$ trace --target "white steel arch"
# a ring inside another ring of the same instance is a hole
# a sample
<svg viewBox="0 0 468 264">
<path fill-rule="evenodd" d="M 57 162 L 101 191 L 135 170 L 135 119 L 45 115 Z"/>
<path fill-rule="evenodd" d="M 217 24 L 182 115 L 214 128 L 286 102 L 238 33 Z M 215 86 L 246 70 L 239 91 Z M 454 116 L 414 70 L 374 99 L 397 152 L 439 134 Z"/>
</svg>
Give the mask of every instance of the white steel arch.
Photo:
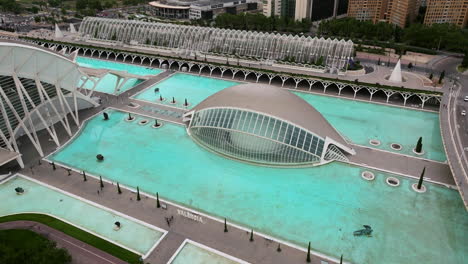
<svg viewBox="0 0 468 264">
<path fill-rule="evenodd" d="M 195 52 L 212 53 L 226 55 L 233 55 L 272 60 L 283 60 L 314 64 L 323 60 L 323 66 L 339 69 L 344 68 L 352 55 L 353 47 L 353 41 L 330 39 L 273 33 L 267 33 L 250 31 L 179 25 L 164 23 L 159 23 L 91 17 L 85 17 L 78 32 L 86 39 L 92 39 L 125 43 L 136 42 L 140 45 L 160 46 L 185 51 L 187 55 Z"/>
</svg>

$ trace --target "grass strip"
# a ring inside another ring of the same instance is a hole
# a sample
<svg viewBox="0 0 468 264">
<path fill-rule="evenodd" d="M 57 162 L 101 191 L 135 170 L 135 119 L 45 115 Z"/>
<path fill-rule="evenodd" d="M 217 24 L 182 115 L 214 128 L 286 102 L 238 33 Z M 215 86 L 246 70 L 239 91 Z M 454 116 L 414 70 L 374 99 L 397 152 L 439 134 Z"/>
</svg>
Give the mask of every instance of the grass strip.
<svg viewBox="0 0 468 264">
<path fill-rule="evenodd" d="M 64 233 L 72 237 L 110 254 L 124 261 L 131 263 L 141 263 L 139 260 L 140 256 L 128 250 L 114 244 L 76 227 L 53 217 L 47 215 L 30 213 L 25 213 L 23 214 L 19 214 L 11 215 L 0 217 L 0 223 L 15 221 L 32 221 L 36 222 L 41 223 Z"/>
</svg>

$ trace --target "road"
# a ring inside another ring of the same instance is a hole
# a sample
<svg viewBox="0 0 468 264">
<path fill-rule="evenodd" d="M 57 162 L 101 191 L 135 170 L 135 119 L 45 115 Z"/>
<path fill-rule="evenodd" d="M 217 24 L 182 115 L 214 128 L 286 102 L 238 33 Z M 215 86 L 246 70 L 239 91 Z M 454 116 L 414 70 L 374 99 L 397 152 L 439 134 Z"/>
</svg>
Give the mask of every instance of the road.
<svg viewBox="0 0 468 264">
<path fill-rule="evenodd" d="M 451 167 L 452 173 L 458 186 L 467 209 L 468 209 L 468 121 L 468 117 L 460 115 L 463 110 L 468 111 L 468 102 L 464 101 L 465 96 L 468 96 L 468 76 L 459 73 L 455 67 L 461 62 L 460 59 L 450 58 L 440 61 L 434 66 L 440 69 L 445 69 L 449 80 L 445 86 L 448 90 L 443 102 L 447 102 L 447 106 L 441 110 L 441 118 L 442 130 L 442 134 L 446 146 L 447 156 Z"/>
</svg>

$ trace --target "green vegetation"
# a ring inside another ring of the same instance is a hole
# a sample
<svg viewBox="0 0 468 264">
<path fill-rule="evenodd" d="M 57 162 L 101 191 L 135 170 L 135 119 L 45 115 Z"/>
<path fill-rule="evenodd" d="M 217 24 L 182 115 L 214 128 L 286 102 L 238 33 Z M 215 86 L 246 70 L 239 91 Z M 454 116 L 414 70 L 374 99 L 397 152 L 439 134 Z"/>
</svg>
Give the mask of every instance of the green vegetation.
<svg viewBox="0 0 468 264">
<path fill-rule="evenodd" d="M 425 172 L 425 167 L 424 167 L 419 179 L 417 187 L 418 190 L 420 190 L 422 186 L 424 176 Z"/>
<path fill-rule="evenodd" d="M 250 233 L 250 237 L 249 241 L 252 242 L 254 241 L 253 234 L 253 228 Z"/>
<path fill-rule="evenodd" d="M 468 70 L 468 50 L 466 51 L 465 51 L 463 59 L 461 65 L 458 66 L 457 69 L 459 72 L 463 72 L 467 70 Z"/>
<path fill-rule="evenodd" d="M 160 208 L 161 207 L 159 199 L 159 195 L 157 191 L 156 196 L 156 204 L 157 208 Z"/>
<path fill-rule="evenodd" d="M 284 32 L 300 33 L 302 32 L 306 33 L 310 31 L 311 21 L 304 19 L 301 21 L 296 21 L 287 17 L 267 17 L 262 14 L 241 13 L 235 15 L 227 13 L 217 15 L 214 26 L 216 27 L 243 30 L 251 30 L 273 32 L 273 31 Z M 201 22 L 195 22 L 199 24 Z"/>
<path fill-rule="evenodd" d="M 67 250 L 56 247 L 56 243 L 32 231 L 19 229 L 13 229 L 9 230 L 0 230 L 0 263 L 9 264 L 17 263 L 60 264 L 67 264 L 71 262 L 71 257 Z"/>
<path fill-rule="evenodd" d="M 445 70 L 443 70 L 440 74 L 438 83 L 441 84 L 445 76 Z"/>
<path fill-rule="evenodd" d="M 372 44 L 396 49 L 397 53 L 404 54 L 405 51 L 410 51 L 432 53 L 431 50 L 441 49 L 450 51 L 461 52 L 465 52 L 468 46 L 468 30 L 459 28 L 451 24 L 436 24 L 429 26 L 418 24 L 412 24 L 408 27 L 403 29 L 387 23 L 381 22 L 374 24 L 369 21 L 359 21 L 353 18 L 341 18 L 322 22 L 319 26 L 319 34 L 326 36 L 348 38 L 358 43 L 373 45 Z M 413 47 L 410 46 L 420 47 L 420 49 Z"/>
<path fill-rule="evenodd" d="M 416 149 L 415 147 L 415 152 L 420 153 L 422 152 L 422 145 L 423 147 L 422 141 L 422 137 L 420 137 L 417 142 Z"/>
<path fill-rule="evenodd" d="M 224 232 L 228 232 L 227 223 L 226 217 L 224 220 Z"/>
<path fill-rule="evenodd" d="M 0 0 L 0 10 L 4 12 L 12 12 L 16 14 L 18 14 L 22 12 L 23 11 L 23 7 L 15 0 Z"/>
<path fill-rule="evenodd" d="M 122 194 L 122 192 L 118 182 L 117 183 L 117 188 L 118 194 Z"/>
<path fill-rule="evenodd" d="M 141 199 L 139 191 L 139 187 L 137 185 L 137 201 L 140 201 Z"/>
<path fill-rule="evenodd" d="M 311 253 L 310 255 L 311 247 L 311 242 L 309 242 L 308 247 L 307 253 L 307 257 L 306 259 L 307 263 L 310 263 L 311 261 Z"/>
<path fill-rule="evenodd" d="M 140 256 L 132 252 L 122 248 L 112 243 L 91 234 L 78 228 L 47 215 L 26 213 L 27 214 L 18 214 L 0 217 L 0 223 L 14 221 L 32 221 L 44 224 L 48 226 L 64 233 L 81 241 L 106 252 L 122 260 L 126 261 L 130 263 L 140 263 L 139 260 Z M 19 262 L 22 263 L 35 263 L 33 262 Z"/>
<path fill-rule="evenodd" d="M 359 51 L 376 54 L 383 55 L 385 55 L 385 48 L 383 47 L 363 46 L 360 44 L 359 44 L 355 47 L 354 52 Z M 356 57 L 355 55 L 352 57 Z"/>
</svg>

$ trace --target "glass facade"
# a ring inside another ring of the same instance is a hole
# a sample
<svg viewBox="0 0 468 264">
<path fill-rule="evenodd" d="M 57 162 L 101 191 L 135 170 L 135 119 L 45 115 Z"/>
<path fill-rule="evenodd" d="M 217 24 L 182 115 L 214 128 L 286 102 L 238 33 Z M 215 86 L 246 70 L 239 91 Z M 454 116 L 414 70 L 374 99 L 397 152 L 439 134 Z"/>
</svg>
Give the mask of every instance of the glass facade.
<svg viewBox="0 0 468 264">
<path fill-rule="evenodd" d="M 258 163 L 278 165 L 313 163 L 318 163 L 322 154 L 324 146 L 324 139 L 308 131 L 298 127 L 292 124 L 267 115 L 239 109 L 227 108 L 211 108 L 198 111 L 194 113 L 189 129 L 193 138 L 203 145 L 222 154 L 239 159 Z"/>
</svg>

